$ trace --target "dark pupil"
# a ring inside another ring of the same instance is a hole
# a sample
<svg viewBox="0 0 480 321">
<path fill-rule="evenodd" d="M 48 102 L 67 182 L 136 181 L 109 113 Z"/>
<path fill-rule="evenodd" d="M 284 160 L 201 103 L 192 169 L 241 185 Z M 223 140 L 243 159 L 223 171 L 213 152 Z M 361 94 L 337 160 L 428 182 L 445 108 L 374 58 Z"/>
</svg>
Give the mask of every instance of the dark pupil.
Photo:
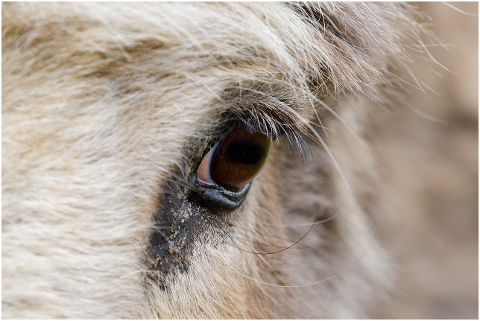
<svg viewBox="0 0 480 321">
<path fill-rule="evenodd" d="M 244 164 L 255 164 L 262 160 L 264 156 L 265 152 L 264 148 L 256 145 L 251 145 L 239 143 L 231 143 L 228 147 L 227 152 L 230 157 L 235 160 Z"/>
</svg>

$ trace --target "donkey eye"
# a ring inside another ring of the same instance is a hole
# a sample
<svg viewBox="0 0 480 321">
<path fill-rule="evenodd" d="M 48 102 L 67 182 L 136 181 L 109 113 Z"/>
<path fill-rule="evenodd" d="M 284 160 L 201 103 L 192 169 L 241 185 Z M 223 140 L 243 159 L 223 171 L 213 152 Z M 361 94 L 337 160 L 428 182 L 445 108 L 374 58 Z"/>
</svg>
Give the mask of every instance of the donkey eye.
<svg viewBox="0 0 480 321">
<path fill-rule="evenodd" d="M 199 185 L 204 186 L 218 185 L 228 190 L 236 192 L 239 191 L 252 181 L 262 168 L 268 155 L 271 143 L 271 139 L 261 132 L 253 132 L 242 125 L 237 125 L 220 140 L 205 156 L 201 162 L 197 172 L 197 181 Z"/>
</svg>

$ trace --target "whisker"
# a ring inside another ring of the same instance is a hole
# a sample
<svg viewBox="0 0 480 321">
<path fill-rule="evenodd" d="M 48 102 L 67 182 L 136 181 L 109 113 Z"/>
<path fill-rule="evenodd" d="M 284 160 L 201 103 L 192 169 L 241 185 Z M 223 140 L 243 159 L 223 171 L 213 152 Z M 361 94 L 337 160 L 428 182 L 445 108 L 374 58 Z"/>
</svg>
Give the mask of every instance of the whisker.
<svg viewBox="0 0 480 321">
<path fill-rule="evenodd" d="M 347 268 L 346 268 L 335 274 L 330 276 L 330 277 L 311 283 L 298 285 L 281 285 L 270 283 L 255 279 L 244 274 L 235 269 L 229 265 L 228 264 L 223 258 L 220 258 L 227 267 L 239 275 L 254 282 L 269 286 L 283 288 L 299 288 L 311 286 L 325 282 L 329 280 L 331 280 L 340 275 L 344 273 L 349 269 Z M 369 248 L 361 257 L 356 260 L 353 264 L 357 264 L 370 250 Z"/>
<path fill-rule="evenodd" d="M 280 253 L 287 250 L 291 248 L 303 240 L 307 235 L 313 228 L 315 226 L 315 222 L 318 218 L 320 215 L 320 213 L 319 213 L 316 218 L 313 224 L 310 225 L 310 227 L 306 233 L 300 238 L 296 241 L 290 245 L 280 250 L 271 252 L 257 252 L 240 249 L 241 250 L 244 252 L 251 253 L 249 254 L 268 255 Z M 228 232 L 228 234 L 232 240 L 233 240 L 230 234 Z"/>
<path fill-rule="evenodd" d="M 466 15 L 475 17 L 479 16 L 477 14 L 473 14 L 462 10 L 454 6 L 447 2 L 441 2 L 445 5 L 453 9 L 454 9 L 454 10 Z"/>
</svg>

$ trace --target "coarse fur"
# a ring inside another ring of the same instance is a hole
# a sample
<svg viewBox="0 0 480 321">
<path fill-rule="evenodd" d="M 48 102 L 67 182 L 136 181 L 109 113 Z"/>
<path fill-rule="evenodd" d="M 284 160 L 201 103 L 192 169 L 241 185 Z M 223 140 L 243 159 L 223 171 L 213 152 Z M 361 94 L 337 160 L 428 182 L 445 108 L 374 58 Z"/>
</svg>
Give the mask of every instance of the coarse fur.
<svg viewBox="0 0 480 321">
<path fill-rule="evenodd" d="M 376 156 L 367 139 L 375 119 L 371 110 L 384 108 L 394 97 L 391 83 L 396 80 L 391 70 L 405 64 L 406 45 L 414 45 L 423 29 L 415 22 L 413 5 L 393 3 L 145 3 L 3 3 L 2 136 L 3 183 L 2 198 L 2 311 L 5 318 L 288 318 L 308 317 L 325 318 L 367 317 L 377 299 L 386 297 L 391 278 L 388 257 L 376 241 L 369 217 L 375 211 L 376 193 L 379 187 Z M 275 141 L 264 169 L 254 181 L 245 201 L 239 209 L 219 217 L 198 208 L 175 207 L 172 202 L 185 197 L 183 190 L 197 160 L 222 134 L 228 123 L 252 119 L 262 131 L 274 137 L 282 136 Z M 153 230 L 164 228 L 191 234 L 187 245 L 172 243 L 170 264 L 162 270 L 147 253 Z M 169 211 L 180 220 L 206 216 L 193 230 L 162 221 L 162 214 Z"/>
</svg>

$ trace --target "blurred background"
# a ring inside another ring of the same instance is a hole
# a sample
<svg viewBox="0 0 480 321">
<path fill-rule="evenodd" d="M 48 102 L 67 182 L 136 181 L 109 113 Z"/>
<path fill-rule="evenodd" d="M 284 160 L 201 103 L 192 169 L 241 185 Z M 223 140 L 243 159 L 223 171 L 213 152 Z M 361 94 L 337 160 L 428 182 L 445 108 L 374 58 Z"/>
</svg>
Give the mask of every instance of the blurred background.
<svg viewBox="0 0 480 321">
<path fill-rule="evenodd" d="M 400 109 L 392 111 L 394 115 L 380 124 L 378 143 L 379 150 L 384 156 L 386 164 L 385 178 L 387 182 L 382 206 L 394 215 L 374 219 L 383 227 L 378 232 L 386 248 L 395 256 L 400 277 L 395 285 L 401 291 L 389 305 L 389 314 L 381 306 L 374 313 L 379 318 L 478 318 L 478 3 L 429 3 L 418 3 L 419 10 L 429 16 L 421 20 L 445 46 L 428 46 L 431 41 L 426 38 L 425 42 L 431 54 L 446 70 L 427 57 L 422 60 L 415 57 L 412 69 L 420 82 L 424 83 L 425 92 L 410 87 Z"/>
</svg>

